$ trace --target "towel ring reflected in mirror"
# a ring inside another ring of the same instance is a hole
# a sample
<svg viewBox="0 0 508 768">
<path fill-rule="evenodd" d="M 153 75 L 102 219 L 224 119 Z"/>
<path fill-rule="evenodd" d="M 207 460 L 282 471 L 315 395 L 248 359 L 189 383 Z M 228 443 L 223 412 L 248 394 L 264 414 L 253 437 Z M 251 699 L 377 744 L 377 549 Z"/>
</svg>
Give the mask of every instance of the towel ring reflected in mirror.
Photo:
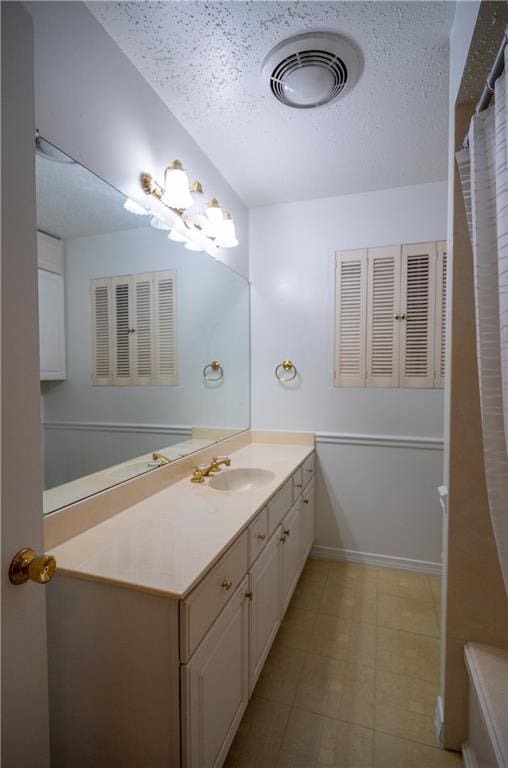
<svg viewBox="0 0 508 768">
<path fill-rule="evenodd" d="M 297 371 L 296 367 L 291 360 L 285 360 L 277 366 L 275 370 L 275 375 L 277 379 L 281 382 L 289 382 L 295 379 L 297 375 Z"/>
<path fill-rule="evenodd" d="M 208 364 L 203 368 L 203 376 L 206 381 L 213 382 L 217 382 L 221 381 L 224 377 L 224 372 L 222 367 L 220 361 L 215 360 Z M 209 375 L 213 372 L 218 375 Z"/>
</svg>

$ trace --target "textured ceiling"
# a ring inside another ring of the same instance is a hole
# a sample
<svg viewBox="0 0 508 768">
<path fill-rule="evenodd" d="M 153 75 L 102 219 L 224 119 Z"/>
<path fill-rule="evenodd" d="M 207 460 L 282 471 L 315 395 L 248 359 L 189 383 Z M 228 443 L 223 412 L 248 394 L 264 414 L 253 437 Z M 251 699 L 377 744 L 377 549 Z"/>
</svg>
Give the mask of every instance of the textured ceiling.
<svg viewBox="0 0 508 768">
<path fill-rule="evenodd" d="M 149 226 L 148 217 L 137 216 L 126 211 L 123 207 L 124 195 L 78 163 L 71 164 L 55 162 L 36 154 L 36 184 L 37 228 L 41 231 L 62 239 L 77 237 L 82 237 L 135 228 Z"/>
<path fill-rule="evenodd" d="M 445 179 L 447 172 L 448 44 L 455 3 L 444 2 L 230 2 L 167 1 L 163 2 L 89 2 L 88 7 L 249 206 L 357 192 Z M 293 110 L 279 104 L 260 81 L 259 72 L 264 57 L 274 45 L 298 32 L 327 29 L 346 34 L 361 48 L 365 70 L 353 91 L 335 103 L 316 110 Z M 168 160 L 173 158 L 168 140 Z"/>
</svg>

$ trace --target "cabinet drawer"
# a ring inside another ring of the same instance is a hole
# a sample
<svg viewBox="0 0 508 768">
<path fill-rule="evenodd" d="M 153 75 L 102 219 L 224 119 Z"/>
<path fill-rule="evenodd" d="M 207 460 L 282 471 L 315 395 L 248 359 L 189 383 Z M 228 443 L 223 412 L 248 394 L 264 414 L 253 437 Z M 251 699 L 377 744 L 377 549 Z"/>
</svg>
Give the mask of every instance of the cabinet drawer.
<svg viewBox="0 0 508 768">
<path fill-rule="evenodd" d="M 293 482 L 290 478 L 272 500 L 268 503 L 268 516 L 269 524 L 268 533 L 270 537 L 283 518 L 287 513 L 291 507 L 293 499 Z"/>
<path fill-rule="evenodd" d="M 305 487 L 315 474 L 315 453 L 313 452 L 305 461 L 302 466 L 303 486 Z"/>
<path fill-rule="evenodd" d="M 180 603 L 180 635 L 181 661 L 186 662 L 192 654 L 212 624 L 233 595 L 248 569 L 248 531 L 244 532 L 186 599 Z"/>
<path fill-rule="evenodd" d="M 251 565 L 265 547 L 268 540 L 268 511 L 266 507 L 257 517 L 253 523 L 249 527 L 249 562 Z"/>
</svg>

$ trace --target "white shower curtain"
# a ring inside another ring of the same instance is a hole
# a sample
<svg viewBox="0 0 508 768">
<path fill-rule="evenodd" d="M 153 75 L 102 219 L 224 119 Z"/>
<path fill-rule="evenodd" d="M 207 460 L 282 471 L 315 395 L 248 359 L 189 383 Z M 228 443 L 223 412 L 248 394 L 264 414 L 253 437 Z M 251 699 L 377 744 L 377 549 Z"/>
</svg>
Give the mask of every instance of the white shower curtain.
<svg viewBox="0 0 508 768">
<path fill-rule="evenodd" d="M 490 513 L 506 590 L 508 594 L 508 164 L 507 77 L 504 73 L 495 83 L 495 104 L 472 119 L 469 135 L 469 148 L 459 152 L 457 156 L 474 255 L 475 279 L 475 296 L 478 360 L 484 451 L 484 460 Z M 505 66 L 508 58 L 508 47 L 505 51 Z"/>
</svg>

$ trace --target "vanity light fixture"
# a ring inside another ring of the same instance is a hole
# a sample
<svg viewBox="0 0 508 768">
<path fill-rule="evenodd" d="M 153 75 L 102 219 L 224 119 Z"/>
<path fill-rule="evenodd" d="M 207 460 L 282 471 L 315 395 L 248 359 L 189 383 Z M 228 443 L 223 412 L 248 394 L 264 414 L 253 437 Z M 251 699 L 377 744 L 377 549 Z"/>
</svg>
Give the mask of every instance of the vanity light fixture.
<svg viewBox="0 0 508 768">
<path fill-rule="evenodd" d="M 230 213 L 224 210 L 222 222 L 220 224 L 219 231 L 217 235 L 216 242 L 219 247 L 228 248 L 236 247 L 239 243 L 236 235 L 234 222 Z"/>
<path fill-rule="evenodd" d="M 184 246 L 187 250 L 196 252 L 203 251 L 203 247 L 199 244 L 192 240 L 187 240 L 187 241 Z"/>
<path fill-rule="evenodd" d="M 175 160 L 165 169 L 164 184 L 164 191 L 161 200 L 163 203 L 176 210 L 184 210 L 193 206 L 194 202 L 189 191 L 189 183 L 187 175 L 180 160 Z"/>
<path fill-rule="evenodd" d="M 186 235 L 173 228 L 169 231 L 168 237 L 171 241 L 181 243 L 185 243 L 189 240 L 188 239 Z"/>
<path fill-rule="evenodd" d="M 124 202 L 123 206 L 127 211 L 136 215 L 150 215 L 150 211 L 146 210 L 143 206 L 129 198 L 127 198 Z"/>
<path fill-rule="evenodd" d="M 203 186 L 199 181 L 195 181 L 190 188 L 190 192 L 193 202 L 193 206 L 183 214 L 184 221 L 189 225 L 198 228 L 201 232 L 206 233 L 209 222 L 207 215 L 207 208 Z"/>
<path fill-rule="evenodd" d="M 156 216 L 152 216 L 150 220 L 150 225 L 154 228 L 158 230 L 171 230 L 171 226 L 157 217 Z"/>
</svg>

